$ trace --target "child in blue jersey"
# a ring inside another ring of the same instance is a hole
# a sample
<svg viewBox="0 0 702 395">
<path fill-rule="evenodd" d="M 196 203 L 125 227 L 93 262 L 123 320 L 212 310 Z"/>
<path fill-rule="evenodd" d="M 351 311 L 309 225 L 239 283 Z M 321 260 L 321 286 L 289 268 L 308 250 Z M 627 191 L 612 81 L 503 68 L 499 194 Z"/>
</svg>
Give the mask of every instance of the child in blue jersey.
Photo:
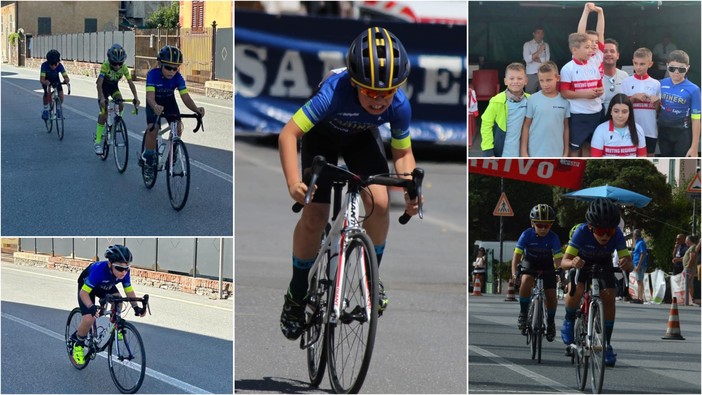
<svg viewBox="0 0 702 395">
<path fill-rule="evenodd" d="M 518 327 L 524 336 L 526 333 L 526 322 L 528 309 L 534 284 L 534 275 L 541 270 L 547 308 L 547 331 L 546 335 L 547 341 L 552 342 L 556 334 L 555 323 L 555 316 L 557 308 L 555 268 L 560 265 L 562 255 L 561 243 L 557 235 L 550 230 L 555 220 L 555 211 L 547 204 L 538 204 L 531 209 L 530 214 L 531 227 L 522 233 L 515 248 L 512 261 L 512 275 L 515 280 L 521 273 L 521 283 L 519 291 L 520 312 L 518 318 Z"/>
<path fill-rule="evenodd" d="M 571 239 L 561 262 L 561 266 L 564 270 L 575 269 L 582 269 L 578 279 L 574 295 L 565 294 L 565 308 L 566 312 L 561 331 L 562 340 L 567 345 L 572 344 L 574 335 L 574 320 L 584 291 L 588 272 L 594 263 L 602 266 L 603 271 L 600 275 L 604 288 L 600 292 L 600 296 L 604 305 L 604 312 L 606 343 L 605 362 L 607 366 L 614 366 L 616 362 L 616 355 L 610 343 L 615 319 L 615 303 L 616 291 L 614 271 L 612 263 L 612 255 L 615 250 L 619 258 L 619 267 L 627 271 L 633 270 L 633 263 L 621 230 L 618 226 L 620 221 L 620 212 L 618 206 L 608 198 L 598 198 L 590 203 L 586 215 L 586 223 L 579 226 L 575 231 Z"/>
<path fill-rule="evenodd" d="M 107 100 L 111 96 L 115 99 L 121 99 L 122 97 L 118 86 L 119 80 L 123 77 L 127 80 L 130 89 L 133 95 L 133 103 L 135 107 L 139 106 L 140 102 L 137 97 L 137 92 L 129 71 L 127 67 L 124 63 L 127 55 L 122 46 L 118 44 L 114 44 L 107 52 L 107 56 L 108 60 L 101 65 L 100 73 L 97 82 L 98 100 L 100 109 L 94 142 L 95 153 L 98 155 L 103 155 L 103 147 L 102 136 L 104 132 L 107 115 L 106 109 L 107 105 Z M 122 102 L 119 105 L 120 114 L 123 112 L 124 106 Z"/>
<path fill-rule="evenodd" d="M 58 90 L 60 102 L 63 103 L 64 99 L 63 91 L 59 75 L 61 74 L 65 83 L 70 83 L 70 80 L 64 67 L 61 63 L 60 54 L 57 50 L 51 49 L 46 56 L 46 61 L 41 64 L 40 71 L 40 82 L 44 91 L 43 100 L 42 120 L 49 120 L 49 115 L 52 91 L 51 90 L 51 85 L 57 83 L 56 89 Z M 63 118 L 59 108 L 57 109 L 57 118 Z"/>
<path fill-rule="evenodd" d="M 182 100 L 188 109 L 203 116 L 205 115 L 205 109 L 197 106 L 189 94 L 184 79 L 178 70 L 183 61 L 183 54 L 177 47 L 165 45 L 159 52 L 158 58 L 159 67 L 153 69 L 148 72 L 146 80 L 146 112 L 147 124 L 145 146 L 143 157 L 139 164 L 143 165 L 142 161 L 147 163 L 147 177 L 153 177 L 153 163 L 156 159 L 157 132 L 161 126 L 155 124 L 160 114 L 164 113 L 166 119 L 169 123 L 175 121 L 180 113 L 173 90 L 178 90 Z M 183 123 L 179 121 L 178 130 L 178 136 L 182 134 Z"/>
<path fill-rule="evenodd" d="M 297 154 L 297 141 L 301 139 L 301 162 L 303 170 L 310 168 L 315 155 L 324 155 L 329 163 L 337 163 L 339 153 L 343 156 L 346 164 L 352 172 L 363 174 L 389 173 L 389 169 L 378 127 L 390 122 L 391 135 L 391 152 L 397 173 L 410 173 L 415 167 L 415 160 L 412 152 L 409 131 L 411 112 L 410 101 L 399 87 L 407 80 L 410 70 L 408 55 L 399 39 L 385 28 L 373 27 L 367 29 L 352 42 L 346 57 L 346 69 L 334 70 L 324 79 L 311 99 L 293 115 L 281 131 L 278 139 L 281 163 L 289 194 L 294 201 L 302 203 L 308 187 L 302 180 Z M 304 330 L 304 300 L 308 285 L 308 273 L 315 260 L 320 238 L 326 225 L 330 206 L 331 184 L 321 179 L 314 193 L 312 202 L 305 206 L 293 235 L 293 275 L 285 299 L 280 325 L 283 334 L 290 340 L 296 340 Z M 387 187 L 373 184 L 362 196 L 367 213 L 372 213 L 362 224 L 374 244 L 379 264 L 382 258 L 389 225 L 389 199 Z M 412 215 L 417 214 L 417 200 L 410 201 L 405 193 L 406 211 Z M 379 303 L 382 312 L 387 305 L 387 297 L 380 281 Z"/>
<path fill-rule="evenodd" d="M 528 79 L 524 65 L 520 63 L 512 63 L 506 67 L 504 82 L 507 87 L 504 92 L 499 93 L 490 99 L 488 106 L 481 118 L 481 148 L 485 157 L 520 157 L 520 141 L 522 128 L 527 109 L 527 102 L 530 95 L 524 91 Z"/>
<path fill-rule="evenodd" d="M 537 74 L 541 90 L 530 97 L 527 103 L 527 111 L 521 133 L 521 157 L 567 157 L 569 153 L 569 129 L 570 105 L 568 101 L 561 96 L 557 88 L 560 79 L 557 65 L 552 61 L 547 61 L 539 67 Z"/>
<path fill-rule="evenodd" d="M 80 365 L 84 364 L 84 342 L 90 328 L 95 320 L 99 308 L 95 303 L 95 297 L 103 298 L 109 294 L 122 297 L 116 287 L 116 283 L 121 283 L 127 296 L 131 298 L 137 297 L 132 287 L 129 274 L 130 264 L 133 258 L 131 253 L 127 247 L 119 244 L 109 246 L 105 252 L 106 261 L 98 261 L 90 264 L 80 275 L 78 281 L 78 302 L 82 315 L 82 319 L 76 331 L 70 337 L 74 341 L 73 352 L 73 360 Z M 146 311 L 137 305 L 135 301 L 131 303 L 136 316 L 144 316 Z"/>
<path fill-rule="evenodd" d="M 658 139 L 661 157 L 698 157 L 700 138 L 700 88 L 684 77 L 689 69 L 689 56 L 683 50 L 675 50 L 669 54 L 667 66 L 670 77 L 660 81 L 661 89 L 661 110 L 658 117 Z"/>
</svg>

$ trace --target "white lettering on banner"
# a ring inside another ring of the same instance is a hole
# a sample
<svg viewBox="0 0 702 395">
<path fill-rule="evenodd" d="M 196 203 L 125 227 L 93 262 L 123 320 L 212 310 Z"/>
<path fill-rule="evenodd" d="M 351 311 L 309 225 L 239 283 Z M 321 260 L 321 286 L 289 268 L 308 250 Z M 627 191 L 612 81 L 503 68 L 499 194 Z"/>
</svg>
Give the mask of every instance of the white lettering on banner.
<svg viewBox="0 0 702 395">
<path fill-rule="evenodd" d="M 330 69 L 333 71 L 337 69 L 346 67 L 344 55 L 340 52 L 336 51 L 320 51 L 318 54 L 318 59 L 323 62 L 322 70 L 323 74 L 320 78 L 320 82 L 328 73 Z"/>
<path fill-rule="evenodd" d="M 462 58 L 449 56 L 432 56 L 422 55 L 418 57 L 420 67 L 425 70 L 424 90 L 418 94 L 417 99 L 418 103 L 447 104 L 455 104 L 459 102 L 461 93 L 460 84 L 460 78 L 463 67 L 462 62 Z M 466 95 L 463 95 L 462 100 L 463 104 L 466 104 Z"/>
<path fill-rule="evenodd" d="M 235 46 L 235 54 L 236 58 L 235 71 L 235 87 L 240 94 L 245 97 L 254 97 L 260 95 L 265 88 L 266 78 L 266 72 L 265 61 L 267 58 L 267 51 L 265 47 L 259 47 L 251 45 L 240 44 Z M 245 76 L 250 78 L 244 79 L 240 76 Z"/>
<path fill-rule="evenodd" d="M 308 97 L 312 92 L 308 82 L 303 61 L 299 51 L 292 51 L 288 50 L 284 54 L 277 72 L 276 79 L 270 89 L 270 96 L 287 97 Z"/>
<path fill-rule="evenodd" d="M 502 171 L 506 172 L 510 172 L 514 160 L 510 159 L 497 160 L 495 159 L 482 159 L 482 168 L 497 171 L 501 163 L 503 167 Z M 540 178 L 547 179 L 552 178 L 556 169 L 554 163 L 546 161 L 539 161 L 536 170 L 536 176 Z M 535 160 L 516 160 L 517 164 L 517 171 L 522 175 L 527 175 L 535 163 Z M 472 167 L 478 167 L 478 159 L 471 159 L 469 165 Z"/>
</svg>

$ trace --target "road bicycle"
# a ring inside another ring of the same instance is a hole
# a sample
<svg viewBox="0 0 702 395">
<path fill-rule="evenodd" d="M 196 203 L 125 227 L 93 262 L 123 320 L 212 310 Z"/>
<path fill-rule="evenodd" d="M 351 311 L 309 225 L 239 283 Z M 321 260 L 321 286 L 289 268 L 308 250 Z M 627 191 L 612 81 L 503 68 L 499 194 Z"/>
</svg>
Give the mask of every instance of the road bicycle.
<svg viewBox="0 0 702 395">
<path fill-rule="evenodd" d="M 142 176 L 145 187 L 149 189 L 154 186 L 158 172 L 165 169 L 167 178 L 167 187 L 170 201 L 173 208 L 178 211 L 184 207 L 188 199 L 190 182 L 190 165 L 188 153 L 185 144 L 178 135 L 178 121 L 183 118 L 197 118 L 197 124 L 192 133 L 196 133 L 200 128 L 204 129 L 202 121 L 202 115 L 195 113 L 191 114 L 180 114 L 170 115 L 160 114 L 154 125 L 160 125 L 161 118 L 171 118 L 169 125 L 159 131 L 157 137 L 157 159 L 150 170 L 142 155 L 145 146 L 146 136 L 145 131 L 142 141 L 141 150 L 138 154 L 139 164 L 142 168 Z M 168 140 L 161 137 L 168 132 Z"/>
<path fill-rule="evenodd" d="M 141 302 L 144 309 L 151 313 L 148 302 L 149 294 L 139 298 L 127 298 L 108 295 L 100 300 L 97 318 L 90 329 L 85 342 L 84 364 L 77 364 L 73 357 L 73 348 L 75 340 L 74 335 L 82 319 L 82 314 L 79 307 L 74 308 L 69 314 L 66 325 L 65 342 L 70 362 L 76 369 L 81 370 L 87 367 L 90 361 L 94 359 L 96 355 L 107 349 L 107 355 L 108 365 L 113 382 L 122 393 L 134 393 L 138 391 L 144 380 L 146 368 L 145 357 L 145 348 L 141 337 L 135 326 L 125 320 L 121 315 L 129 310 L 122 311 L 117 307 L 124 302 Z M 111 309 L 106 309 L 107 303 L 111 303 Z"/>
<path fill-rule="evenodd" d="M 107 118 L 105 126 L 105 133 L 102 140 L 103 148 L 103 152 L 100 156 L 104 162 L 109 156 L 109 149 L 111 145 L 113 147 L 115 164 L 119 172 L 122 173 L 126 170 L 128 161 L 128 130 L 119 110 L 120 104 L 124 102 L 124 99 L 120 98 L 115 99 L 111 98 L 107 104 Z M 138 114 L 138 109 L 136 106 L 131 114 Z"/>
<path fill-rule="evenodd" d="M 537 359 L 537 363 L 541 363 L 542 347 L 543 338 L 546 333 L 546 327 L 544 317 L 547 310 L 543 285 L 543 270 L 537 270 L 534 274 L 534 278 L 535 284 L 533 288 L 531 300 L 529 306 L 526 324 L 527 345 L 531 345 L 531 356 L 532 360 Z"/>
<path fill-rule="evenodd" d="M 68 89 L 67 93 L 69 96 L 71 92 L 70 87 L 70 83 L 66 82 L 55 82 L 50 84 L 52 91 L 52 96 L 50 106 L 49 118 L 45 122 L 47 133 L 51 133 L 54 123 L 56 126 L 56 132 L 59 140 L 62 140 L 64 135 L 64 115 L 62 109 L 62 104 L 59 96 L 58 85 L 67 85 Z M 58 116 L 59 112 L 61 116 Z"/>
<path fill-rule="evenodd" d="M 587 381 L 588 369 L 590 370 L 592 393 L 601 393 L 603 384 L 605 367 L 606 337 L 605 332 L 603 303 L 600 297 L 600 290 L 603 286 L 601 282 L 601 275 L 605 266 L 598 264 L 592 264 L 586 271 L 587 279 L 581 303 L 576 315 L 574 326 L 574 343 L 569 345 L 567 350 L 571 358 L 571 363 L 575 364 L 577 385 L 580 391 L 584 390 Z M 569 275 L 570 279 L 569 294 L 573 296 L 582 269 L 576 269 L 574 274 L 572 268 Z"/>
<path fill-rule="evenodd" d="M 310 271 L 308 294 L 305 300 L 305 328 L 299 347 L 307 351 L 308 373 L 312 386 L 317 387 L 321 382 L 327 364 L 332 390 L 337 393 L 357 393 L 363 384 L 370 364 L 375 338 L 378 314 L 378 276 L 377 259 L 372 241 L 361 226 L 362 218 L 360 214 L 361 194 L 364 188 L 370 185 L 380 185 L 401 187 L 406 189 L 411 200 L 418 196 L 419 206 L 419 217 L 423 218 L 422 193 L 423 169 L 417 168 L 410 174 L 386 174 L 367 176 L 357 175 L 340 166 L 327 163 L 323 156 L 318 156 L 313 159 L 311 176 L 304 204 L 311 202 L 311 194 L 322 171 L 331 179 L 334 193 L 331 222 L 327 224 L 318 255 Z M 399 218 L 404 225 L 411 217 L 405 213 Z M 304 207 L 297 202 L 293 207 L 293 211 L 298 212 Z M 345 185 L 347 190 L 342 202 L 342 192 Z M 412 175 L 411 179 L 399 178 Z"/>
</svg>

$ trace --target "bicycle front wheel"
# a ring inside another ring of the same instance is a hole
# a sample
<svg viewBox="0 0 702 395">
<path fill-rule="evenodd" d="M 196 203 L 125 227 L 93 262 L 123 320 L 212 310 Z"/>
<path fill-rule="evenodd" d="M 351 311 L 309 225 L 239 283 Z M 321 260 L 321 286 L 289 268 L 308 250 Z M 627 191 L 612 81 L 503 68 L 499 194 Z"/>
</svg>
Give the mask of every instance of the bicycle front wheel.
<svg viewBox="0 0 702 395">
<path fill-rule="evenodd" d="M 58 98 L 55 102 L 55 107 L 57 116 L 56 117 L 56 129 L 59 140 L 62 140 L 64 136 L 64 123 L 63 114 L 61 106 L 61 102 Z M 61 113 L 61 117 L 59 119 L 58 115 L 59 111 Z"/>
<path fill-rule="evenodd" d="M 324 321 L 324 316 L 328 305 L 327 300 L 329 296 L 329 285 L 327 273 L 328 267 L 329 251 L 324 255 L 324 261 L 320 264 L 310 283 L 313 294 L 313 298 L 314 312 L 306 312 L 307 325 L 304 338 L 306 342 L 313 342 L 306 347 L 307 357 L 308 373 L 312 387 L 318 387 L 323 378 L 327 360 L 327 351 L 325 338 L 326 334 L 326 324 Z"/>
<path fill-rule="evenodd" d="M 575 321 L 574 328 L 574 341 L 577 346 L 577 349 L 573 351 L 575 358 L 576 376 L 577 386 L 580 391 L 584 390 L 587 381 L 588 365 L 588 359 L 585 348 L 586 344 L 587 328 L 587 324 L 583 319 L 583 317 L 579 314 Z"/>
<path fill-rule="evenodd" d="M 606 340 L 604 320 L 604 314 L 603 305 L 601 300 L 597 300 L 591 307 L 590 315 L 593 321 L 592 324 L 590 365 L 591 371 L 591 384 L 593 393 L 601 393 L 602 389 L 605 369 L 605 360 Z"/>
<path fill-rule="evenodd" d="M 82 319 L 82 315 L 80 309 L 76 307 L 69 314 L 66 325 L 65 332 L 65 344 L 67 349 L 69 360 L 74 367 L 79 370 L 83 369 L 87 366 L 91 359 L 86 357 L 83 365 L 77 364 L 73 358 L 73 347 L 74 343 L 71 337 L 74 332 L 76 332 L 79 325 Z"/>
<path fill-rule="evenodd" d="M 114 124 L 110 126 L 106 124 L 102 139 L 102 146 L 103 152 L 100 156 L 101 160 L 104 161 L 108 158 L 109 154 L 109 147 L 111 142 L 110 142 L 112 134 L 112 129 L 115 128 Z"/>
<path fill-rule="evenodd" d="M 142 339 L 136 328 L 130 323 L 122 321 L 121 328 L 113 333 L 108 350 L 108 362 L 110 373 L 115 384 L 121 393 L 134 393 L 138 391 L 144 380 L 146 367 L 145 362 L 145 351 Z M 120 337 L 118 331 L 122 333 Z"/>
<path fill-rule="evenodd" d="M 537 360 L 538 363 L 541 363 L 542 339 L 544 334 L 543 327 L 543 317 L 544 313 L 543 308 L 543 300 L 539 297 L 536 304 L 534 320 L 533 329 L 533 344 L 535 345 Z M 532 359 L 534 358 L 532 355 Z"/>
<path fill-rule="evenodd" d="M 345 264 L 342 272 L 337 275 L 334 293 L 340 296 L 340 312 L 337 322 L 329 324 L 327 330 L 327 343 L 329 372 L 332 389 L 338 393 L 358 393 L 362 385 L 370 364 L 374 344 L 378 312 L 378 284 L 377 261 L 373 244 L 368 236 L 363 233 L 349 235 L 348 246 L 344 252 Z"/>
<path fill-rule="evenodd" d="M 119 172 L 122 173 L 126 170 L 128 161 L 128 134 L 126 126 L 123 120 L 121 118 L 113 125 L 112 139 L 111 143 L 114 151 L 114 156 L 115 164 Z"/>
<path fill-rule="evenodd" d="M 167 183 L 169 197 L 173 208 L 177 211 L 181 210 L 186 204 L 189 193 L 190 176 L 189 157 L 184 143 L 180 140 L 174 140 L 172 149 L 173 158 L 169 157 L 166 163 Z"/>
</svg>

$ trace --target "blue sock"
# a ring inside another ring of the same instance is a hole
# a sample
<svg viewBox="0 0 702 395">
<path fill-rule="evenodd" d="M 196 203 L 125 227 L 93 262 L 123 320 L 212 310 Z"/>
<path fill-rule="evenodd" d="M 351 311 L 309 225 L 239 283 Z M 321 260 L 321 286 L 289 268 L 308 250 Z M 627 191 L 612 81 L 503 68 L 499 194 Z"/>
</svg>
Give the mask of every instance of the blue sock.
<svg viewBox="0 0 702 395">
<path fill-rule="evenodd" d="M 565 315 L 565 320 L 568 321 L 574 321 L 578 310 L 578 308 L 567 308 L 566 306 L 565 310 L 566 314 Z"/>
<path fill-rule="evenodd" d="M 300 300 L 306 296 L 308 285 L 308 276 L 310 268 L 314 265 L 315 258 L 309 259 L 300 259 L 294 256 L 292 257 L 293 265 L 293 275 L 290 283 L 289 290 L 290 295 L 293 299 Z"/>
<path fill-rule="evenodd" d="M 530 298 L 528 297 L 521 297 L 520 295 L 519 300 L 520 306 L 520 310 L 521 314 L 526 315 L 527 313 L 530 300 Z"/>
<path fill-rule="evenodd" d="M 608 346 L 610 343 L 614 325 L 614 320 L 604 320 L 605 327 L 606 343 Z"/>
<path fill-rule="evenodd" d="M 379 267 L 381 262 L 385 247 L 386 244 L 384 242 L 383 244 L 375 245 L 375 251 L 377 258 L 378 267 Z"/>
</svg>

